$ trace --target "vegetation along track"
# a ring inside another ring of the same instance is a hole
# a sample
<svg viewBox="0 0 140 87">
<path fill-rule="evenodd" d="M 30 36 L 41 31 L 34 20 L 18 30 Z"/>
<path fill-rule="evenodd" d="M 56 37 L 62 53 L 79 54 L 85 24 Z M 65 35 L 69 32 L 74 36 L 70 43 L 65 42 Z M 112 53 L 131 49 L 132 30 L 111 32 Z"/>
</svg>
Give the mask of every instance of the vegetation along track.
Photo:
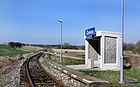
<svg viewBox="0 0 140 87">
<path fill-rule="evenodd" d="M 41 53 L 39 53 L 27 59 L 23 64 L 20 71 L 20 87 L 65 87 L 61 82 L 57 80 L 48 72 L 42 67 L 39 61 L 39 58 L 43 55 L 42 51 Z"/>
</svg>

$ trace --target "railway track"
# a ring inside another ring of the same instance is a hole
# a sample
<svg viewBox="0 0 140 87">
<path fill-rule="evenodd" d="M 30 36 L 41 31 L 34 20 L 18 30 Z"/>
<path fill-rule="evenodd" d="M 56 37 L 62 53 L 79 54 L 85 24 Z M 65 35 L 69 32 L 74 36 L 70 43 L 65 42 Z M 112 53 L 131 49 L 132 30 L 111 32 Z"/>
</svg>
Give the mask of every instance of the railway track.
<svg viewBox="0 0 140 87">
<path fill-rule="evenodd" d="M 35 55 L 26 60 L 23 64 L 20 71 L 20 87 L 65 87 L 61 82 L 57 80 L 48 72 L 42 67 L 39 61 L 39 59 L 43 54 L 44 53 L 39 53 Z"/>
</svg>

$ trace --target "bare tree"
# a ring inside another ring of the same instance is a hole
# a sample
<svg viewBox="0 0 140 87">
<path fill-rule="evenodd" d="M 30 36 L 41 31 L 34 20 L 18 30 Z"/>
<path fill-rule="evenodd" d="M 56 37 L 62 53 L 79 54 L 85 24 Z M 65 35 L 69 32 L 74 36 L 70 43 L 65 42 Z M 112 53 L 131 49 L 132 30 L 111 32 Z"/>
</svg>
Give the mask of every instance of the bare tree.
<svg viewBox="0 0 140 87">
<path fill-rule="evenodd" d="M 136 44 L 136 48 L 135 48 L 137 53 L 140 54 L 140 39 Z"/>
</svg>

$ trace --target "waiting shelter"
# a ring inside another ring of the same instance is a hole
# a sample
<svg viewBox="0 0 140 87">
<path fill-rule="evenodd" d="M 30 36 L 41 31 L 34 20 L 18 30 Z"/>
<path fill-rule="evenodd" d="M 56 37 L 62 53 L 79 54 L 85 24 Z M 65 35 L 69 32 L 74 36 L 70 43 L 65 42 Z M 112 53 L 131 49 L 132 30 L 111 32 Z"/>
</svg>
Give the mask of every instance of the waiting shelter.
<svg viewBox="0 0 140 87">
<path fill-rule="evenodd" d="M 120 33 L 115 32 L 99 31 L 95 32 L 95 27 L 93 28 L 87 29 L 85 33 L 85 63 L 89 68 L 93 68 L 97 67 L 102 70 L 120 70 L 120 59 L 122 56 L 122 34 Z"/>
</svg>

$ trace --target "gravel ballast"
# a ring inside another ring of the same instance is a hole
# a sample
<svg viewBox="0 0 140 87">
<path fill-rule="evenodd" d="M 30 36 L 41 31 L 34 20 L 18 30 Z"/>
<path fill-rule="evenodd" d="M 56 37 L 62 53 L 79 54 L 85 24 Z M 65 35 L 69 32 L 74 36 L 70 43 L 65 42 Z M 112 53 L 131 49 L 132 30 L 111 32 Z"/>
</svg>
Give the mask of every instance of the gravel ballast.
<svg viewBox="0 0 140 87">
<path fill-rule="evenodd" d="M 18 62 L 11 67 L 8 71 L 10 71 L 10 72 L 6 74 L 3 78 L 1 82 L 1 85 L 5 87 L 19 87 L 20 81 L 20 68 L 25 60 L 19 60 Z"/>
<path fill-rule="evenodd" d="M 78 81 L 64 73 L 50 65 L 49 65 L 44 62 L 45 60 L 41 58 L 41 60 L 40 58 L 41 63 L 46 70 L 50 73 L 58 80 L 62 82 L 65 86 L 70 87 L 85 87 L 85 83 L 84 85 L 83 83 Z"/>
</svg>

